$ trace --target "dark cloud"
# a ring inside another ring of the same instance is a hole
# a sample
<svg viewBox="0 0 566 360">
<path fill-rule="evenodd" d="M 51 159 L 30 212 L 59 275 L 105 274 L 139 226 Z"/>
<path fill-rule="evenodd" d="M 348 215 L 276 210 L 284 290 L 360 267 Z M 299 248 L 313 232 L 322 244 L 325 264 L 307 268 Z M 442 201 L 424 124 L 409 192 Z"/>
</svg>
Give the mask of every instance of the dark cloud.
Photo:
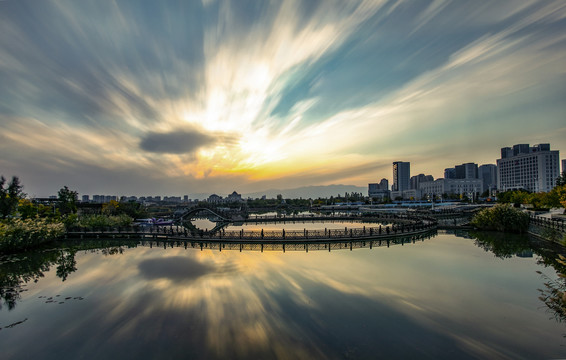
<svg viewBox="0 0 566 360">
<path fill-rule="evenodd" d="M 165 133 L 147 133 L 140 143 L 140 148 L 149 152 L 161 153 L 184 154 L 191 153 L 199 149 L 208 145 L 212 145 L 218 141 L 217 137 L 194 130 L 184 130 Z"/>
</svg>

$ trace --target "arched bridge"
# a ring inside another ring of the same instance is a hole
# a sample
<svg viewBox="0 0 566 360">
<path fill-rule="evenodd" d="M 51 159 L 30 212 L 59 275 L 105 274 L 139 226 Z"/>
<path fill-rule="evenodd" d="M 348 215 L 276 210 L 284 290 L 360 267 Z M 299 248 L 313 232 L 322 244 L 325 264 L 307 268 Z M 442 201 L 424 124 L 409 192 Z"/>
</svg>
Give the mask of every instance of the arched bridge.
<svg viewBox="0 0 566 360">
<path fill-rule="evenodd" d="M 207 212 L 215 216 L 219 219 L 219 220 L 227 222 L 232 220 L 228 217 L 228 215 L 220 211 L 206 207 L 199 207 L 195 208 L 189 209 L 179 217 L 179 220 L 182 221 L 189 219 L 190 219 L 195 215 L 201 212 Z"/>
</svg>

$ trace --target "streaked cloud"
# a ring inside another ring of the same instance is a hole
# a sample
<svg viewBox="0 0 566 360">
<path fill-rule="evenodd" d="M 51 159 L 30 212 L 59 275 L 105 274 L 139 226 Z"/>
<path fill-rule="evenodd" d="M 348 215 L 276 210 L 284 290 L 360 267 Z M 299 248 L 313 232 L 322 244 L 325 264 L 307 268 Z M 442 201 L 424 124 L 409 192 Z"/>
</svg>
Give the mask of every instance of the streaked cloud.
<svg viewBox="0 0 566 360">
<path fill-rule="evenodd" d="M 132 189 L 131 183 L 108 180 L 126 170 L 131 174 L 151 174 L 139 191 L 155 188 L 163 194 L 201 192 L 257 191 L 259 184 L 268 188 L 302 179 L 305 185 L 344 183 L 364 185 L 390 175 L 390 163 L 397 160 L 411 161 L 413 170 L 441 176 L 444 168 L 463 162 L 494 163 L 500 147 L 525 142 L 550 142 L 554 149 L 566 151 L 563 120 L 566 109 L 563 81 L 566 57 L 565 6 L 562 1 L 538 2 L 534 1 L 485 3 L 441 1 L 422 3 L 399 1 L 319 1 L 234 2 L 212 0 L 179 4 L 94 2 L 58 2 L 0 1 L 0 116 L 2 174 L 20 176 L 30 192 L 47 196 L 66 184 L 84 193 L 110 193 Z M 97 182 L 87 186 L 81 177 L 84 171 Z M 41 181 L 39 176 L 56 179 L 57 174 L 66 174 L 56 183 Z"/>
</svg>

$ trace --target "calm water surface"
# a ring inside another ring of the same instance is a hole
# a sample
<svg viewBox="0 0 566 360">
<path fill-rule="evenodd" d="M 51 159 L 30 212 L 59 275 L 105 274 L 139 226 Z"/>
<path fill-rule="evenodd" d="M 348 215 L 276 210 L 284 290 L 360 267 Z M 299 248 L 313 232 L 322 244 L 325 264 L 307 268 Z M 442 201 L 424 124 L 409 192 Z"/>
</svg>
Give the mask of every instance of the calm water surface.
<svg viewBox="0 0 566 360">
<path fill-rule="evenodd" d="M 0 313 L 0 346 L 2 359 L 60 359 L 269 358 L 295 359 L 389 358 L 472 359 L 476 358 L 541 359 L 566 357 L 566 329 L 538 298 L 546 280 L 537 270 L 556 280 L 556 270 L 542 262 L 552 262 L 556 252 L 519 236 L 498 239 L 481 233 L 473 237 L 440 234 L 429 239 L 408 244 L 350 250 L 326 251 L 224 251 L 163 246 L 116 247 L 100 243 L 83 243 L 82 247 L 104 245 L 104 249 L 84 250 L 57 249 L 1 259 L 2 305 Z"/>
</svg>

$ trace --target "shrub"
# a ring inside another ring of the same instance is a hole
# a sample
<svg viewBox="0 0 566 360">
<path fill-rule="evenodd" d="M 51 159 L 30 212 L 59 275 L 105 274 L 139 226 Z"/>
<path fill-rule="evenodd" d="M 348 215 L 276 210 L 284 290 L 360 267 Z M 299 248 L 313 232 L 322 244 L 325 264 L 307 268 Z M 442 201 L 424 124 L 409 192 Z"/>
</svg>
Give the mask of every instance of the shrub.
<svg viewBox="0 0 566 360">
<path fill-rule="evenodd" d="M 4 252 L 20 250 L 36 247 L 41 244 L 52 241 L 61 236 L 65 233 L 65 226 L 61 223 L 52 223 L 45 219 L 34 218 L 36 219 L 12 219 L 8 221 L 0 222 L 0 251 Z"/>
<path fill-rule="evenodd" d="M 528 214 L 523 212 L 520 210 L 513 207 L 509 204 L 499 204 L 491 208 L 482 210 L 473 217 L 471 224 L 478 228 L 486 230 L 494 230 L 504 232 L 515 232 L 522 233 L 527 231 L 530 219 Z"/>
<path fill-rule="evenodd" d="M 114 216 L 98 215 L 92 215 L 82 216 L 74 225 L 84 228 L 105 228 L 121 226 L 130 226 L 133 220 L 132 218 L 124 214 Z"/>
</svg>

